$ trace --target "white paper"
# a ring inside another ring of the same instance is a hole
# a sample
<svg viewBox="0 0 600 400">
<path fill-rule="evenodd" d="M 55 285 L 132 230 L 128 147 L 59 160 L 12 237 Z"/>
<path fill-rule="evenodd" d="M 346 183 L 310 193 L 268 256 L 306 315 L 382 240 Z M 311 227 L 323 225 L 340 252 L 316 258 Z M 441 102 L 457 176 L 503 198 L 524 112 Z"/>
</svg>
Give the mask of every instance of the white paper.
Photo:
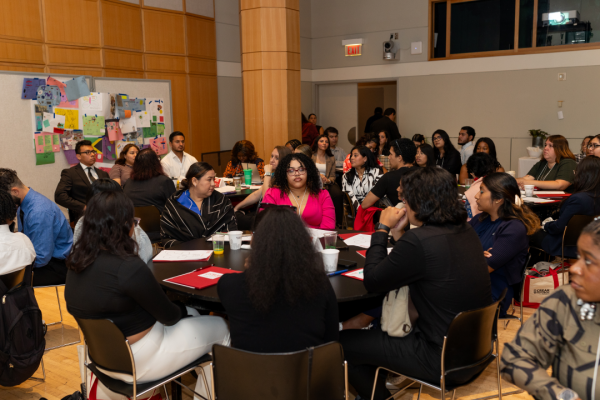
<svg viewBox="0 0 600 400">
<path fill-rule="evenodd" d="M 345 276 L 358 278 L 362 280 L 364 279 L 364 269 L 358 269 L 346 274 L 345 275 Z"/>
<path fill-rule="evenodd" d="M 564 118 L 563 113 L 563 111 L 558 111 L 558 119 L 561 120 Z"/>
<path fill-rule="evenodd" d="M 247 235 L 242 235 L 242 241 L 249 242 L 251 241 L 252 237 L 251 233 Z M 223 237 L 224 235 L 224 242 L 229 242 L 229 235 L 226 233 L 222 233 Z M 210 242 L 212 242 L 212 236 L 206 239 L 206 240 Z M 222 234 L 221 233 L 217 233 L 220 234 Z"/>
<path fill-rule="evenodd" d="M 526 197 L 522 199 L 524 202 L 539 203 L 546 203 L 556 201 L 554 200 L 546 199 L 542 199 L 531 197 Z"/>
<path fill-rule="evenodd" d="M 186 261 L 203 260 L 208 258 L 212 255 L 213 251 L 211 250 L 194 250 L 190 251 L 168 250 L 164 250 L 156 256 L 153 260 L 158 261 Z"/>
<path fill-rule="evenodd" d="M 222 193 L 232 192 L 236 192 L 236 190 L 234 186 L 225 186 L 217 188 L 214 189 Z"/>
<path fill-rule="evenodd" d="M 214 272 L 208 272 L 197 276 L 205 278 L 210 279 L 218 279 L 223 275 L 222 273 Z"/>
<path fill-rule="evenodd" d="M 79 99 L 79 105 L 80 111 L 98 111 L 102 110 L 102 93 L 95 92 L 91 92 L 89 96 L 84 96 Z"/>
<path fill-rule="evenodd" d="M 563 191 L 534 191 L 534 195 L 541 195 L 558 194 L 565 194 L 565 192 Z"/>
<path fill-rule="evenodd" d="M 313 238 L 319 238 L 324 237 L 324 234 L 329 233 L 336 233 L 336 231 L 331 231 L 323 230 L 312 228 L 307 228 L 308 231 L 310 236 Z"/>
<path fill-rule="evenodd" d="M 42 131 L 49 133 L 54 133 L 54 128 L 65 129 L 65 122 L 66 118 L 65 115 L 59 115 L 51 113 L 43 113 Z"/>
<path fill-rule="evenodd" d="M 119 125 L 122 132 L 123 133 L 127 133 L 136 132 L 137 130 L 136 122 L 135 118 L 131 117 L 133 118 L 121 118 L 119 121 Z"/>
<path fill-rule="evenodd" d="M 251 185 L 250 184 L 249 189 L 261 189 L 262 187 L 262 185 Z"/>
<path fill-rule="evenodd" d="M 343 241 L 349 246 L 354 246 L 366 248 L 369 248 L 371 244 L 371 235 L 359 234 Z"/>
<path fill-rule="evenodd" d="M 150 117 L 151 117 L 148 111 L 136 111 L 134 112 L 134 116 L 136 123 L 136 127 L 139 128 L 147 127 L 148 129 L 150 126 Z"/>
<path fill-rule="evenodd" d="M 150 114 L 150 118 L 151 122 L 158 123 L 165 123 L 164 105 L 164 101 L 161 99 L 146 99 L 146 111 Z"/>
</svg>

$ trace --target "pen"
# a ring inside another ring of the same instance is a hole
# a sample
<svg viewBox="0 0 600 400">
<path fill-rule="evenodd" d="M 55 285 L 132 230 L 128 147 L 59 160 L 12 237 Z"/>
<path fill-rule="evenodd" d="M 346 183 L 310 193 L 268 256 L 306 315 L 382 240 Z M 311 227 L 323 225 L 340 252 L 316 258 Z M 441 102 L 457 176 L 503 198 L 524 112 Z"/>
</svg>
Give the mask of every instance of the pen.
<svg viewBox="0 0 600 400">
<path fill-rule="evenodd" d="M 348 271 L 348 269 L 343 269 L 345 270 L 336 271 L 328 274 L 329 277 L 338 275 Z"/>
</svg>

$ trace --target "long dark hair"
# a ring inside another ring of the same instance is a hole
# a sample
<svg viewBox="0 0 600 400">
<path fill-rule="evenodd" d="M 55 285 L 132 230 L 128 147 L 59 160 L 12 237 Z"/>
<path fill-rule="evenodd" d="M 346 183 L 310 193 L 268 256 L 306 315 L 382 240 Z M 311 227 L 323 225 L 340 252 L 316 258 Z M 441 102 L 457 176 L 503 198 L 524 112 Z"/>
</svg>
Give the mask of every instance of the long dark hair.
<svg viewBox="0 0 600 400">
<path fill-rule="evenodd" d="M 294 149 L 295 149 L 302 144 L 298 139 L 292 139 L 285 143 L 286 147 L 289 144 Z"/>
<path fill-rule="evenodd" d="M 360 155 L 367 158 L 364 165 L 365 171 L 363 172 L 367 173 L 373 168 L 379 168 L 373 152 L 368 148 L 364 146 L 354 146 L 350 152 L 350 158 L 354 150 L 358 151 Z M 356 171 L 354 167 L 353 167 L 346 173 L 347 177 L 347 182 L 351 184 L 356 176 Z"/>
<path fill-rule="evenodd" d="M 254 232 L 248 270 L 245 273 L 248 296 L 254 308 L 266 314 L 280 299 L 293 306 L 305 302 L 309 302 L 325 290 L 328 283 L 325 273 L 321 255 L 316 252 L 311 239 L 300 217 L 290 209 L 279 207 L 272 207 L 261 212 L 261 219 Z"/>
<path fill-rule="evenodd" d="M 576 169 L 573 185 L 574 193 L 581 192 L 587 192 L 593 194 L 593 197 L 600 197 L 600 158 L 593 155 L 588 155 L 578 165 Z"/>
<path fill-rule="evenodd" d="M 412 141 L 420 142 L 421 144 L 425 144 L 425 137 L 421 134 L 414 134 L 412 138 Z"/>
<path fill-rule="evenodd" d="M 496 169 L 500 167 L 500 164 L 497 159 L 497 156 L 495 144 L 492 139 L 485 137 L 481 137 L 483 138 L 478 139 L 475 145 L 474 150 L 476 152 L 477 152 L 477 148 L 480 143 L 482 142 L 486 143 L 489 149 L 489 154 L 492 158 L 494 160 L 494 164 Z"/>
<path fill-rule="evenodd" d="M 520 189 L 515 178 L 506 173 L 495 172 L 488 175 L 483 179 L 482 184 L 485 185 L 490 192 L 492 201 L 497 200 L 505 200 L 498 211 L 498 217 L 504 220 L 517 219 L 523 222 L 527 230 L 527 235 L 533 235 L 539 229 L 540 225 L 539 217 L 535 214 L 524 204 L 520 205 L 515 204 L 515 198 L 521 195 Z M 479 217 L 481 222 L 489 215 L 484 212 Z"/>
<path fill-rule="evenodd" d="M 442 138 L 444 142 L 444 150 L 445 156 L 449 154 L 454 152 L 458 152 L 450 140 L 450 139 L 448 135 L 445 130 L 437 129 L 432 135 L 432 144 L 434 144 L 434 140 L 433 139 L 436 134 L 439 134 Z M 439 156 L 439 151 L 435 145 L 433 145 L 434 153 L 435 157 L 438 158 Z"/>
<path fill-rule="evenodd" d="M 465 207 L 458 199 L 458 190 L 454 176 L 444 169 L 435 167 L 426 167 L 417 169 L 403 175 L 401 179 L 401 187 L 404 200 L 415 213 L 415 217 L 420 221 L 428 225 L 441 225 L 448 224 L 459 225 L 465 223 L 467 219 L 467 213 Z"/>
<path fill-rule="evenodd" d="M 481 152 L 472 155 L 468 160 L 466 164 L 468 173 L 477 178 L 481 178 L 486 176 L 495 172 L 496 167 L 493 159 L 490 155 L 486 153 Z"/>
<path fill-rule="evenodd" d="M 141 181 L 148 180 L 154 177 L 164 175 L 164 171 L 157 155 L 151 148 L 146 148 L 139 152 L 135 159 L 130 179 L 134 181 Z"/>
<path fill-rule="evenodd" d="M 112 179 L 103 178 L 99 178 L 91 184 L 87 191 L 86 196 L 86 205 L 93 196 L 106 191 L 122 191 L 122 187 L 117 182 Z"/>
<path fill-rule="evenodd" d="M 435 155 L 433 149 L 433 147 L 426 143 L 421 144 L 417 149 L 420 149 L 423 154 L 427 157 L 427 161 L 426 166 L 429 167 L 434 167 L 435 165 Z"/>
<path fill-rule="evenodd" d="M 390 142 L 390 136 L 388 131 L 386 130 L 381 130 L 378 132 L 376 132 L 377 136 L 378 136 L 379 144 L 380 149 L 383 156 L 388 156 L 390 155 L 389 151 L 391 143 Z M 380 138 L 379 137 L 379 133 L 384 133 L 384 134 L 386 138 L 386 142 L 384 145 L 382 149 L 381 148 Z M 380 152 L 376 153 L 379 154 L 379 153 Z"/>
<path fill-rule="evenodd" d="M 134 207 L 132 201 L 121 191 L 106 191 L 93 196 L 87 204 L 84 216 L 81 238 L 73 245 L 73 249 L 66 261 L 67 267 L 76 272 L 81 272 L 95 261 L 102 252 L 124 258 L 137 255 L 138 247 L 137 242 L 128 235 L 134 223 Z M 154 150 L 148 149 L 155 155 Z"/>
<path fill-rule="evenodd" d="M 186 178 L 180 182 L 180 190 L 188 190 L 192 184 L 192 178 L 199 180 L 208 172 L 214 170 L 212 166 L 206 162 L 197 162 L 192 164 L 188 170 L 186 174 Z"/>
<path fill-rule="evenodd" d="M 311 195 L 318 196 L 321 190 L 319 182 L 321 181 L 319 173 L 315 164 L 312 160 L 302 153 L 293 153 L 283 158 L 279 163 L 274 175 L 273 187 L 281 188 L 281 198 L 290 193 L 290 190 L 288 182 L 287 170 L 289 167 L 292 160 L 296 160 L 306 169 L 307 179 L 306 185 L 308 190 Z"/>
<path fill-rule="evenodd" d="M 13 221 L 16 216 L 17 206 L 14 201 L 12 196 L 10 193 L 0 189 L 0 225 L 6 225 L 8 220 Z"/>
<path fill-rule="evenodd" d="M 308 120 L 306 117 L 303 113 L 301 113 L 302 125 L 303 125 L 310 122 Z"/>
<path fill-rule="evenodd" d="M 138 154 L 140 150 L 137 145 L 133 144 L 134 143 L 129 143 L 124 147 L 119 155 L 119 157 L 115 162 L 115 164 L 122 165 L 124 166 L 126 163 L 126 158 L 125 158 L 128 152 L 131 147 L 135 147 L 138 151 Z"/>
<path fill-rule="evenodd" d="M 328 136 L 329 135 L 324 134 L 320 135 L 313 141 L 312 146 L 313 155 L 316 155 L 318 151 L 318 143 L 322 138 L 326 138 L 327 140 L 328 146 L 325 152 L 328 157 L 333 157 L 333 154 L 330 149 L 330 141 Z"/>
<path fill-rule="evenodd" d="M 370 143 L 371 142 L 375 143 L 375 145 L 376 145 L 374 149 L 372 149 L 372 152 L 377 155 L 379 154 L 380 142 L 379 136 L 378 133 L 370 133 L 366 141 L 365 145 Z"/>
<path fill-rule="evenodd" d="M 240 164 L 240 160 L 238 158 L 238 154 L 242 154 L 246 156 L 248 163 L 255 162 L 257 157 L 257 154 L 255 150 L 253 143 L 247 140 L 242 140 L 237 142 L 236 142 L 232 149 L 231 154 L 231 162 L 233 166 Z"/>
</svg>

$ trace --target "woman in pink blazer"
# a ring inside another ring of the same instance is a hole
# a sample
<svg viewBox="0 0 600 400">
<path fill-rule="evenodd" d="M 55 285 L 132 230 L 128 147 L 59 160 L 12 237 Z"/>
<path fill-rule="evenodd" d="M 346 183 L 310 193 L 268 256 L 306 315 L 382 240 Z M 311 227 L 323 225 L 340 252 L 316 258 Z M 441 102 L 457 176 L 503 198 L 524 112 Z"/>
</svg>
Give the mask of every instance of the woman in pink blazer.
<svg viewBox="0 0 600 400">
<path fill-rule="evenodd" d="M 290 205 L 296 207 L 296 211 L 308 227 L 329 230 L 335 229 L 335 210 L 330 196 L 327 190 L 320 189 L 320 178 L 319 173 L 313 161 L 302 153 L 295 153 L 287 156 L 280 161 L 274 173 L 273 187 L 268 189 L 263 199 L 263 203 L 282 205 Z"/>
</svg>

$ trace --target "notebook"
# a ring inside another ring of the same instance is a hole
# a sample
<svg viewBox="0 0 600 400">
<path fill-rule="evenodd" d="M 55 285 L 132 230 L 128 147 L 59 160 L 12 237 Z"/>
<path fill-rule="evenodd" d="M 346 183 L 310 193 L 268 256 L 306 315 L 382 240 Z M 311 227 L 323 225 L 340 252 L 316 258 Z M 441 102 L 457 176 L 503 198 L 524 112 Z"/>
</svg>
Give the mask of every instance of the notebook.
<svg viewBox="0 0 600 400">
<path fill-rule="evenodd" d="M 361 268 L 362 269 L 358 269 L 346 272 L 341 275 L 345 276 L 362 281 L 364 280 L 363 271 L 365 271 Z"/>
<path fill-rule="evenodd" d="M 243 272 L 214 266 L 208 266 L 210 267 L 201 268 L 188 273 L 163 280 L 166 282 L 197 289 L 203 289 L 217 284 L 221 276 L 225 274 L 235 273 L 239 273 Z"/>
<path fill-rule="evenodd" d="M 154 256 L 153 262 L 197 262 L 208 261 L 212 255 L 213 251 L 211 250 L 192 250 L 188 251 L 168 250 L 162 250 L 155 258 Z"/>
</svg>

